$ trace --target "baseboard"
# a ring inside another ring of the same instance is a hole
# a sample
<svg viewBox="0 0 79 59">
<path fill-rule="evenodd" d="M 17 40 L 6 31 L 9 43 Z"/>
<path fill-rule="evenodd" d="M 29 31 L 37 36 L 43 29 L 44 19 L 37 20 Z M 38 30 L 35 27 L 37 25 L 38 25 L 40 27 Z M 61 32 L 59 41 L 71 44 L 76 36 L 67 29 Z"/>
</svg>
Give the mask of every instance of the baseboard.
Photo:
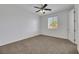
<svg viewBox="0 0 79 59">
<path fill-rule="evenodd" d="M 46 34 L 37 33 L 33 33 L 35 34 L 32 34 L 24 36 L 21 38 L 9 41 L 10 42 L 5 42 L 1 44 L 0 45 L 1 46 L 13 43 L 21 40 L 33 37 L 39 35 L 43 35 L 53 37 L 55 36 L 51 36 Z M 56 37 L 55 38 L 65 39 L 66 38 Z"/>
<path fill-rule="evenodd" d="M 63 39 L 68 39 L 66 38 L 58 37 L 46 34 L 39 34 L 41 35 L 45 35 L 46 36 L 58 38 Z"/>
<path fill-rule="evenodd" d="M 73 43 L 74 45 L 74 42 L 68 39 L 69 38 L 58 37 L 46 34 L 39 34 L 41 35 L 45 35 L 46 36 L 58 38 L 62 39 L 66 39 Z M 77 44 L 77 42 L 75 42 L 76 46 Z"/>
<path fill-rule="evenodd" d="M 0 44 L 0 46 L 1 46 L 9 44 L 22 40 L 33 37 L 38 35 L 40 34 L 37 33 L 33 34 L 27 35 L 21 38 L 9 41 L 10 42 L 5 42 L 2 44 Z"/>
<path fill-rule="evenodd" d="M 50 36 L 48 37 L 53 37 L 55 36 L 47 35 L 47 34 L 35 33 L 36 34 L 31 34 L 23 37 L 19 39 L 14 40 L 7 42 L 6 42 L 2 44 L 0 44 L 0 46 L 6 45 L 12 43 L 16 42 L 17 41 L 18 41 L 29 38 L 39 35 Z M 55 38 L 65 39 L 67 38 L 56 37 Z M 79 51 L 79 46 L 78 49 Z"/>
</svg>

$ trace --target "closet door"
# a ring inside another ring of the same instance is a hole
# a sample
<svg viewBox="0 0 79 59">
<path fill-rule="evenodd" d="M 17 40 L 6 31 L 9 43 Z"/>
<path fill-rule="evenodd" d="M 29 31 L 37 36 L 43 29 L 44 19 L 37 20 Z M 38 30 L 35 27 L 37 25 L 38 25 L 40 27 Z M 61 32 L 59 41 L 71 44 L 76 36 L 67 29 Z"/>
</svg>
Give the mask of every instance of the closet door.
<svg viewBox="0 0 79 59">
<path fill-rule="evenodd" d="M 70 41 L 74 42 L 75 35 L 74 34 L 74 19 L 75 21 L 74 16 L 74 9 L 72 9 L 69 13 L 69 30 L 68 35 L 69 33 L 68 37 Z"/>
</svg>

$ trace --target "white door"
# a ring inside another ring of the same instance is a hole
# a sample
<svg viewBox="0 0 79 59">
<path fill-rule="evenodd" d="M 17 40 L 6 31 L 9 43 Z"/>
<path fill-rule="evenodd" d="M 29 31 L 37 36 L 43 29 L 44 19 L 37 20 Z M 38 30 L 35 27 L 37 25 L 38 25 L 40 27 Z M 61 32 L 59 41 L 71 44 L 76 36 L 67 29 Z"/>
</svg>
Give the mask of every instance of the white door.
<svg viewBox="0 0 79 59">
<path fill-rule="evenodd" d="M 69 36 L 70 37 L 68 37 L 70 41 L 74 42 L 74 9 L 72 9 L 69 13 L 69 33 L 68 31 Z"/>
</svg>

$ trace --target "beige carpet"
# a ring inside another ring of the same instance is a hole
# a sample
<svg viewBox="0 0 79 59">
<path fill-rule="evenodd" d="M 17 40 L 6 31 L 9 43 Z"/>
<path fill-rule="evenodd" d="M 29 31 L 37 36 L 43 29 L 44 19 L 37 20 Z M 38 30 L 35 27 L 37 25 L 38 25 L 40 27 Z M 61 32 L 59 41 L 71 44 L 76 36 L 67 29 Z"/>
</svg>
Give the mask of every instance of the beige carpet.
<svg viewBox="0 0 79 59">
<path fill-rule="evenodd" d="M 77 46 L 68 40 L 67 39 L 63 39 L 51 37 L 42 35 L 40 35 L 30 38 L 26 39 L 13 43 L 5 45 L 0 47 L 0 53 L 7 54 L 76 54 L 77 52 Z"/>
</svg>

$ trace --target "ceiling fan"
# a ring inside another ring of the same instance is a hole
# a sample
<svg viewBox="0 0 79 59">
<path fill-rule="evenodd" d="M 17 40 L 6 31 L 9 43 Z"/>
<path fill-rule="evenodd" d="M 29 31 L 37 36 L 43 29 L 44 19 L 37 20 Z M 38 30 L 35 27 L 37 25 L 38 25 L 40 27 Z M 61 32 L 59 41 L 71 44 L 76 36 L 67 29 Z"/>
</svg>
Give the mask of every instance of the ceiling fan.
<svg viewBox="0 0 79 59">
<path fill-rule="evenodd" d="M 41 13 L 45 14 L 45 11 L 51 11 L 53 9 L 45 8 L 49 5 L 45 4 L 41 4 L 41 7 L 34 6 L 34 8 L 40 9 L 35 12 L 43 12 Z"/>
</svg>

